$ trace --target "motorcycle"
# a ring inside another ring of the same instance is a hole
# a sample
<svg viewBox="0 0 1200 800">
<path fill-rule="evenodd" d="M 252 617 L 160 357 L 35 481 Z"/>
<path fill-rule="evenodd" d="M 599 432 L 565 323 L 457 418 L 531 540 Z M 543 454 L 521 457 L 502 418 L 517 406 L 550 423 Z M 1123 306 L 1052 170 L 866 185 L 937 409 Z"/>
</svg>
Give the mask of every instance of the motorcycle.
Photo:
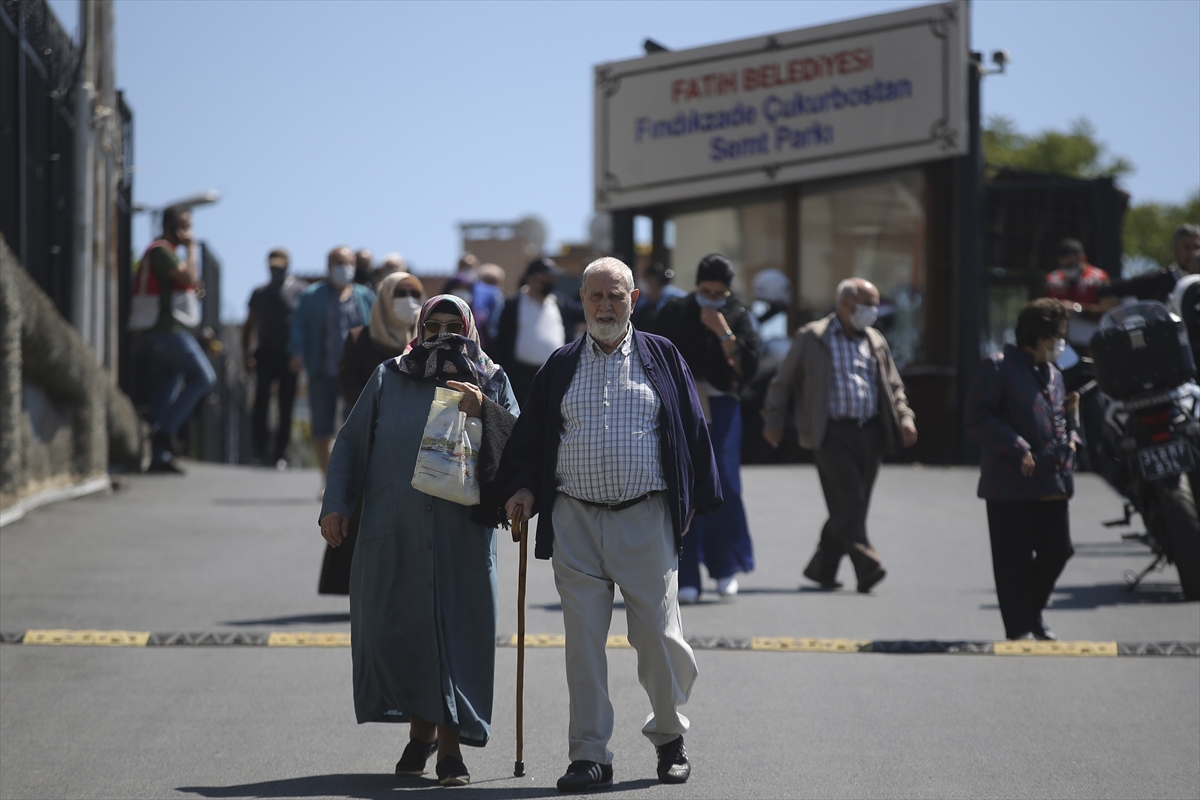
<svg viewBox="0 0 1200 800">
<path fill-rule="evenodd" d="M 1145 301 L 1120 306 L 1105 313 L 1091 342 L 1091 371 L 1086 359 L 1064 366 L 1078 384 L 1080 375 L 1094 370 L 1094 378 L 1074 388 L 1084 398 L 1094 392 L 1100 419 L 1093 423 L 1089 445 L 1092 466 L 1126 499 L 1123 518 L 1104 523 L 1108 527 L 1131 525 L 1133 513 L 1140 514 L 1147 531 L 1122 535 L 1125 540 L 1142 542 L 1152 550 L 1155 560 L 1139 573 L 1125 574 L 1131 592 L 1147 574 L 1174 563 L 1187 600 L 1200 599 L 1200 529 L 1194 492 L 1200 485 L 1200 391 L 1195 384 L 1196 370 L 1186 325 L 1159 302 Z"/>
</svg>

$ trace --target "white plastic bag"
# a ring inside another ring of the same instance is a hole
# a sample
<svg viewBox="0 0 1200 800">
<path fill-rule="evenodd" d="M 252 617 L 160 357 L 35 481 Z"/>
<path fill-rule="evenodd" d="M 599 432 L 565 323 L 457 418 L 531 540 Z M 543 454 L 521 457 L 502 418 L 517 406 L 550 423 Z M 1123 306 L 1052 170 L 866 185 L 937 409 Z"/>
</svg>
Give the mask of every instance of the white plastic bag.
<svg viewBox="0 0 1200 800">
<path fill-rule="evenodd" d="M 481 442 L 482 425 L 478 419 L 469 419 L 457 408 L 464 393 L 439 387 L 435 389 L 435 395 L 431 405 L 417 458 L 411 485 L 423 493 L 464 505 L 478 505 L 480 498 L 477 477 L 478 450 Z"/>
</svg>

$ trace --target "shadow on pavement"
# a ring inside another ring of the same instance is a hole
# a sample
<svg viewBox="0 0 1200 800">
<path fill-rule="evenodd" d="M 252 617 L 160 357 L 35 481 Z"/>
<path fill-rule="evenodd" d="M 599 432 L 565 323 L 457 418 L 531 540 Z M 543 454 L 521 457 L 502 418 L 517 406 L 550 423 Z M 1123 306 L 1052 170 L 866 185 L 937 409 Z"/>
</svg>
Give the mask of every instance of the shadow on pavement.
<svg viewBox="0 0 1200 800">
<path fill-rule="evenodd" d="M 1143 583 L 1131 592 L 1125 583 L 1117 583 L 1076 586 L 1059 586 L 1055 588 L 1050 609 L 1055 610 L 1086 610 L 1112 606 L 1186 602 L 1179 584 L 1165 583 Z"/>
<path fill-rule="evenodd" d="M 1097 542 L 1073 543 L 1075 551 L 1074 558 L 1109 557 L 1140 558 L 1144 556 L 1148 560 L 1153 557 L 1150 551 L 1145 545 L 1133 542 L 1114 541 L 1112 542 Z"/>
<path fill-rule="evenodd" d="M 350 622 L 350 615 L 347 611 L 337 613 L 317 613 L 258 619 L 224 621 L 218 624 L 241 627 L 262 626 L 280 626 L 304 624 L 315 624 L 346 623 Z"/>
<path fill-rule="evenodd" d="M 1049 610 L 1090 610 L 1099 608 L 1132 605 L 1185 603 L 1195 601 L 1187 601 L 1179 584 L 1143 582 L 1131 592 L 1125 583 L 1072 586 L 1055 586 Z M 978 606 L 983 610 L 997 610 L 999 606 L 995 602 Z"/>
<path fill-rule="evenodd" d="M 329 774 L 229 786 L 202 786 L 178 787 L 176 791 L 194 794 L 206 798 L 296 798 L 323 797 L 352 798 L 356 800 L 371 800 L 401 796 L 434 796 L 445 797 L 446 788 L 442 787 L 432 778 L 404 778 L 379 774 Z M 525 779 L 510 778 L 484 779 L 465 787 L 451 789 L 454 798 L 534 798 L 560 796 L 554 787 L 521 786 Z M 657 780 L 641 779 L 614 783 L 612 791 L 647 789 L 658 784 Z"/>
</svg>

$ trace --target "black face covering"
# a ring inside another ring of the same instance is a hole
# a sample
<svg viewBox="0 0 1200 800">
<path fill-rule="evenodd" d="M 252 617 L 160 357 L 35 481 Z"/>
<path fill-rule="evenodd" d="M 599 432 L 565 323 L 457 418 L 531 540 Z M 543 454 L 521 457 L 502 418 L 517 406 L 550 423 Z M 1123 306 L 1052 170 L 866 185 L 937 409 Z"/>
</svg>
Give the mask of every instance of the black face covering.
<svg viewBox="0 0 1200 800">
<path fill-rule="evenodd" d="M 287 271 L 287 267 L 270 267 L 271 279 L 271 283 L 274 285 L 278 285 L 282 283 L 286 277 Z"/>
</svg>

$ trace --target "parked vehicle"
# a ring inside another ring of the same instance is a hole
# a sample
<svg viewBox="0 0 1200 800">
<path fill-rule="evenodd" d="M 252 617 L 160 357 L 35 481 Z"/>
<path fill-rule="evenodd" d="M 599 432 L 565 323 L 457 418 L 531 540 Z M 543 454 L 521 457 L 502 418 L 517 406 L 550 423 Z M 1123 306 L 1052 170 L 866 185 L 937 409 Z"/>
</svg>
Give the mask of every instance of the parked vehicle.
<svg viewBox="0 0 1200 800">
<path fill-rule="evenodd" d="M 1184 594 L 1189 600 L 1200 599 L 1200 524 L 1193 487 L 1200 486 L 1200 422 L 1196 416 L 1200 391 L 1195 383 L 1196 369 L 1186 325 L 1160 303 L 1149 301 L 1118 306 L 1104 315 L 1090 345 L 1095 379 L 1077 388 L 1082 395 L 1102 391 L 1102 422 L 1095 442 L 1088 442 L 1092 465 L 1126 500 L 1124 517 L 1106 525 L 1129 525 L 1135 512 L 1141 516 L 1147 531 L 1122 537 L 1143 542 L 1152 549 L 1156 559 L 1140 573 L 1126 575 L 1132 589 L 1150 572 L 1170 562 L 1176 566 Z"/>
</svg>

